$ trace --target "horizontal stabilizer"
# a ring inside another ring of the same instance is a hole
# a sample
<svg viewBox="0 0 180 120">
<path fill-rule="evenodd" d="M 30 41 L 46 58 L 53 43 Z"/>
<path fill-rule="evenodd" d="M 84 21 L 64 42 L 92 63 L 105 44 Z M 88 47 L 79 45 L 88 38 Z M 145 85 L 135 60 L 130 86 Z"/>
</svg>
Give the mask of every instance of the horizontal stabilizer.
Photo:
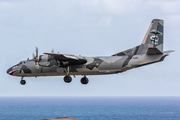
<svg viewBox="0 0 180 120">
<path fill-rule="evenodd" d="M 175 51 L 173 50 L 169 50 L 167 51 L 162 52 L 164 53 L 170 53 Z"/>
<path fill-rule="evenodd" d="M 154 47 L 149 47 L 147 53 L 147 55 L 156 55 L 163 54 L 161 51 Z"/>
</svg>

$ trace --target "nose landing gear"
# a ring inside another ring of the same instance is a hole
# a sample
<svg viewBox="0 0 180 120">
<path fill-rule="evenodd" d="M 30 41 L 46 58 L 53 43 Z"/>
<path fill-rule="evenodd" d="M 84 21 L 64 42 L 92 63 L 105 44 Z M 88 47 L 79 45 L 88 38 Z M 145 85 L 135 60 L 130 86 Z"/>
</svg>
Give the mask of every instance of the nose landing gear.
<svg viewBox="0 0 180 120">
<path fill-rule="evenodd" d="M 24 81 L 22 76 L 20 83 L 21 85 L 25 85 L 26 83 L 25 79 Z"/>
</svg>

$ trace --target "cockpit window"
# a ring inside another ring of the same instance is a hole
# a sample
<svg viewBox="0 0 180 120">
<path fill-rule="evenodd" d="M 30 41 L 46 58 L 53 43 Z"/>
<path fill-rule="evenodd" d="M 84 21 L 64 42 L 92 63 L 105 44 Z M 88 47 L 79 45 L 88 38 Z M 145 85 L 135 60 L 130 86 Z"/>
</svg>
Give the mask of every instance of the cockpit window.
<svg viewBox="0 0 180 120">
<path fill-rule="evenodd" d="M 20 62 L 15 66 L 17 66 L 23 64 L 27 63 L 25 62 L 27 61 L 22 61 Z"/>
<path fill-rule="evenodd" d="M 20 61 L 16 66 L 20 65 L 21 63 Z"/>
</svg>

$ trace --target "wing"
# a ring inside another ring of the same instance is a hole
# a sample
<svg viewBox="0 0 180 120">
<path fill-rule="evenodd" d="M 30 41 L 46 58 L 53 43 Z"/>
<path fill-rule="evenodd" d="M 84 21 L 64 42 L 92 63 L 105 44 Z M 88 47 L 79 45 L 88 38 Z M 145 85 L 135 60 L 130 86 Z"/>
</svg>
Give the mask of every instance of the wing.
<svg viewBox="0 0 180 120">
<path fill-rule="evenodd" d="M 66 67 L 66 66 L 77 65 L 81 65 L 86 63 L 87 61 L 84 57 L 72 55 L 63 54 L 53 53 L 43 53 L 51 56 L 59 63 L 59 66 Z"/>
<path fill-rule="evenodd" d="M 66 60 L 64 61 L 71 60 L 78 60 L 78 57 L 77 57 L 73 55 L 60 54 L 54 53 L 43 53 L 49 55 L 50 55 L 57 59 L 61 61 Z"/>
</svg>

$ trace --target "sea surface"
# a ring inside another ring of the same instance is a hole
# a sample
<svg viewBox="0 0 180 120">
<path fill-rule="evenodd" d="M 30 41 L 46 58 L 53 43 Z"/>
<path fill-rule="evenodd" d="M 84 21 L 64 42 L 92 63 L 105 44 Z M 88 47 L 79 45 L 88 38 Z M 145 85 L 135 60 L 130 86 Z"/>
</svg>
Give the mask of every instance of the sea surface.
<svg viewBox="0 0 180 120">
<path fill-rule="evenodd" d="M 0 120 L 38 120 L 50 118 L 64 117 L 75 118 L 81 120 L 180 120 L 180 97 L 0 97 Z"/>
</svg>

